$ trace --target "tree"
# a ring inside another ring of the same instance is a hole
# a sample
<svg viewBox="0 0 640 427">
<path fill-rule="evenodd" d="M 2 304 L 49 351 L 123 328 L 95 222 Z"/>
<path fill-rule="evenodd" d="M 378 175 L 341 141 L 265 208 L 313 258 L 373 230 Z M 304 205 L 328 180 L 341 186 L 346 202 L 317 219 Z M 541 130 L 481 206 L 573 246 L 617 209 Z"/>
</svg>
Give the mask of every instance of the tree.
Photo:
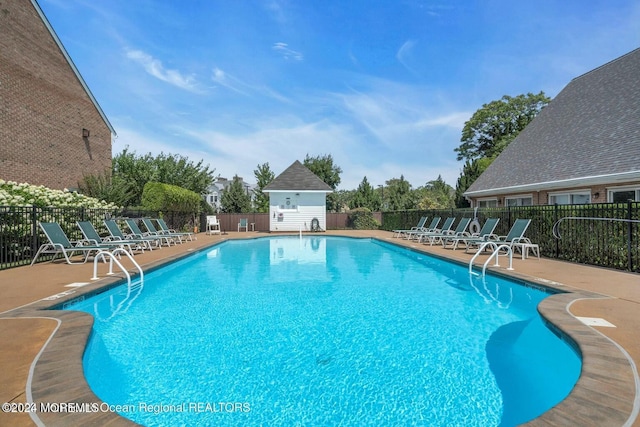
<svg viewBox="0 0 640 427">
<path fill-rule="evenodd" d="M 338 166 L 334 164 L 332 156 L 330 155 L 311 157 L 307 154 L 302 164 L 306 167 L 334 190 L 335 190 L 341 180 L 340 175 L 342 173 L 342 169 Z"/>
<path fill-rule="evenodd" d="M 82 181 L 78 183 L 79 192 L 87 196 L 91 197 L 121 206 L 127 206 L 129 202 L 134 196 L 134 190 L 129 182 L 124 181 L 121 177 L 114 176 L 111 169 L 107 169 L 101 174 L 90 175 L 84 176 Z"/>
<path fill-rule="evenodd" d="M 386 181 L 386 186 L 385 197 L 388 202 L 388 210 L 406 210 L 415 208 L 414 202 L 411 196 L 411 184 L 405 180 L 403 175 L 399 178 L 393 178 L 390 180 Z"/>
<path fill-rule="evenodd" d="M 506 95 L 499 100 L 484 104 L 464 125 L 461 140 L 462 144 L 454 150 L 457 154 L 457 160 L 472 160 L 486 157 L 495 158 L 536 116 L 551 100 L 542 91 L 535 95 L 530 93 L 513 97 Z"/>
<path fill-rule="evenodd" d="M 460 176 L 457 181 L 456 186 L 454 199 L 456 208 L 463 208 L 471 206 L 463 195 L 463 194 L 470 186 L 486 169 L 491 163 L 493 159 L 491 158 L 481 158 L 483 159 L 467 160 L 464 166 Z"/>
<path fill-rule="evenodd" d="M 149 181 L 160 182 L 185 188 L 201 195 L 205 194 L 208 188 L 213 182 L 215 169 L 209 169 L 209 165 L 204 166 L 202 160 L 195 164 L 183 156 L 174 154 L 166 154 L 162 153 L 154 158 L 151 153 L 141 156 L 129 151 L 127 147 L 120 153 L 112 158 L 112 183 L 126 183 L 127 187 L 126 193 L 130 196 L 124 206 L 140 205 L 144 185 Z"/>
<path fill-rule="evenodd" d="M 334 190 L 335 190 L 340 182 L 340 174 L 342 173 L 342 169 L 338 166 L 334 164 L 332 156 L 330 155 L 311 157 L 307 154 L 302 164 L 306 167 Z M 337 196 L 333 193 L 327 194 L 327 211 L 338 212 L 340 208 Z"/>
<path fill-rule="evenodd" d="M 355 194 L 356 190 L 338 190 L 330 194 L 331 198 L 331 202 L 333 207 L 333 212 L 344 212 L 348 211 L 350 205 L 353 198 Z"/>
<path fill-rule="evenodd" d="M 245 190 L 239 177 L 236 175 L 229 186 L 223 191 L 221 199 L 221 211 L 227 213 L 245 213 L 251 211 L 251 199 Z"/>
<path fill-rule="evenodd" d="M 371 211 L 378 211 L 381 205 L 381 201 L 379 196 L 374 189 L 369 183 L 365 176 L 355 192 L 353 197 L 349 204 L 350 209 L 361 208 L 367 208 Z"/>
<path fill-rule="evenodd" d="M 269 211 L 269 196 L 262 191 L 275 177 L 274 172 L 270 169 L 269 162 L 256 166 L 258 167 L 254 171 L 254 175 L 257 181 L 257 186 L 254 191 L 255 195 L 255 207 L 257 212 L 265 213 Z"/>
<path fill-rule="evenodd" d="M 454 205 L 453 195 L 454 191 L 452 187 L 445 182 L 439 174 L 438 179 L 427 182 L 425 186 L 420 189 L 418 200 L 417 207 L 424 210 L 431 209 L 441 209 L 452 208 Z"/>
</svg>

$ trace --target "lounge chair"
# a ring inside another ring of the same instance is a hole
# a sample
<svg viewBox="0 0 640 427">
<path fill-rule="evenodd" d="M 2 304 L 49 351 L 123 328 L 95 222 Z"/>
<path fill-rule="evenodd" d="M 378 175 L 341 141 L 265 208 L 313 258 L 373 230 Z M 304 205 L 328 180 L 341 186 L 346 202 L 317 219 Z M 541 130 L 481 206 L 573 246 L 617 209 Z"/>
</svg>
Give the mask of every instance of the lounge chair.
<svg viewBox="0 0 640 427">
<path fill-rule="evenodd" d="M 40 255 L 45 254 L 55 254 L 51 261 L 56 258 L 58 254 L 62 254 L 68 264 L 84 264 L 92 253 L 97 253 L 101 251 L 109 251 L 114 249 L 114 245 L 92 245 L 85 241 L 78 241 L 73 244 L 68 238 L 66 234 L 57 222 L 40 222 L 39 225 L 49 242 L 41 245 L 35 255 L 31 263 L 31 267 L 36 262 Z M 79 252 L 84 252 L 84 258 L 82 262 L 72 262 L 70 258 Z"/>
<path fill-rule="evenodd" d="M 104 223 L 108 230 L 113 240 L 121 240 L 127 242 L 131 241 L 145 245 L 149 250 L 152 250 L 152 244 L 153 242 L 157 248 L 160 242 L 158 239 L 150 238 L 135 238 L 133 234 L 124 234 L 120 228 L 115 220 L 104 220 Z"/>
<path fill-rule="evenodd" d="M 146 242 L 142 241 L 128 240 L 118 240 L 110 237 L 104 238 L 101 237 L 93 225 L 90 221 L 77 221 L 77 224 L 87 242 L 96 246 L 101 245 L 116 247 L 125 247 L 131 255 L 136 248 L 144 252 L 144 246 L 146 246 Z"/>
<path fill-rule="evenodd" d="M 412 235 L 412 239 L 413 238 L 421 242 L 423 238 L 428 238 L 428 236 L 441 234 L 444 232 L 450 231 L 452 226 L 455 221 L 455 217 L 448 217 L 440 228 L 436 228 L 432 230 L 423 232 L 418 232 Z"/>
<path fill-rule="evenodd" d="M 434 232 L 438 229 L 436 228 L 439 223 L 441 219 L 441 217 L 434 217 L 428 227 L 423 227 L 420 229 L 410 231 L 406 233 L 405 232 L 405 237 L 408 241 L 409 240 L 413 239 L 415 235 L 419 233 Z"/>
<path fill-rule="evenodd" d="M 478 250 L 485 242 L 492 242 L 498 245 L 507 245 L 513 248 L 513 245 L 523 241 L 531 243 L 529 239 L 525 238 L 524 235 L 531 221 L 530 219 L 517 219 L 512 226 L 509 232 L 506 236 L 499 236 L 496 238 L 478 239 L 465 241 L 466 245 L 465 252 L 468 252 L 472 247 L 476 247 Z"/>
<path fill-rule="evenodd" d="M 148 234 L 152 236 L 167 236 L 177 240 L 177 243 L 183 243 L 182 237 L 187 237 L 187 234 L 179 233 L 166 232 L 163 230 L 157 230 L 150 218 L 143 218 L 141 219 L 148 232 Z"/>
<path fill-rule="evenodd" d="M 417 225 L 418 226 L 415 226 L 410 229 L 401 229 L 393 230 L 394 235 L 391 237 L 397 238 L 404 234 L 408 233 L 407 232 L 420 230 L 425 231 L 424 226 L 427 220 L 427 216 L 422 216 L 424 217 L 421 217 Z"/>
<path fill-rule="evenodd" d="M 128 219 L 124 220 L 131 231 L 131 237 L 138 239 L 155 239 L 162 246 L 162 242 L 166 242 L 167 246 L 170 246 L 172 241 L 175 245 L 176 243 L 174 237 L 166 235 L 157 234 L 153 234 L 153 232 L 142 232 L 138 226 L 136 219 Z"/>
<path fill-rule="evenodd" d="M 422 236 L 420 241 L 425 240 L 425 245 L 427 242 L 431 245 L 444 239 L 450 237 L 454 237 L 461 236 L 465 233 L 468 226 L 471 221 L 471 218 L 462 218 L 454 230 L 447 230 L 440 233 L 429 234 L 425 236 Z"/>
<path fill-rule="evenodd" d="M 174 235 L 178 235 L 186 237 L 189 241 L 197 240 L 197 237 L 194 236 L 194 233 L 190 232 L 179 232 L 175 230 L 169 228 L 164 219 L 160 218 L 159 218 L 155 220 L 158 224 L 160 228 L 159 232 L 165 234 Z"/>
<path fill-rule="evenodd" d="M 221 232 L 219 220 L 218 220 L 216 215 L 208 215 L 206 218 L 206 234 L 210 235 L 211 234 L 220 234 Z"/>
<path fill-rule="evenodd" d="M 248 233 L 248 219 L 246 218 L 242 218 L 238 224 L 238 233 L 242 227 L 243 228 L 244 228 L 246 233 L 247 231 Z"/>
<path fill-rule="evenodd" d="M 473 233 L 463 232 L 460 236 L 456 236 L 444 237 L 441 240 L 443 248 L 447 248 L 448 245 L 451 244 L 451 249 L 455 250 L 460 242 L 464 242 L 468 240 L 474 240 L 481 239 L 485 240 L 492 237 L 497 238 L 493 233 L 499 221 L 499 218 L 488 218 L 478 233 Z"/>
</svg>

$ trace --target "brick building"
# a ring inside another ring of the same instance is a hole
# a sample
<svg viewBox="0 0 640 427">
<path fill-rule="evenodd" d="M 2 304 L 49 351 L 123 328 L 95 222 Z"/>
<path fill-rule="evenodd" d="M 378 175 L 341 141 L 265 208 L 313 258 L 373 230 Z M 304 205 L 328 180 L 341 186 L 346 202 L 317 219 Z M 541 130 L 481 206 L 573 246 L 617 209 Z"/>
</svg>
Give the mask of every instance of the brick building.
<svg viewBox="0 0 640 427">
<path fill-rule="evenodd" d="M 2 3 L 0 13 L 0 179 L 22 182 L 58 189 L 75 188 L 84 175 L 99 173 L 111 167 L 111 144 L 115 131 L 97 102 L 40 8 L 36 0 L 10 0 Z"/>
</svg>

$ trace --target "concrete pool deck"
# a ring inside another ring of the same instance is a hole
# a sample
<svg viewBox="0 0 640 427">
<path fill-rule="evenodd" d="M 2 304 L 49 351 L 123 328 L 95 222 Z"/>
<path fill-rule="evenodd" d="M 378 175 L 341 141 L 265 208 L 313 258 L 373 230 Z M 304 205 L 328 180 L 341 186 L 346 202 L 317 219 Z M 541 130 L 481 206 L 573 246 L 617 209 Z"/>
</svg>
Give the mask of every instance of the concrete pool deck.
<svg viewBox="0 0 640 427">
<path fill-rule="evenodd" d="M 567 292 L 544 299 L 539 308 L 542 315 L 575 340 L 583 356 L 583 370 L 580 380 L 568 398 L 527 425 L 640 426 L 638 411 L 640 404 L 636 366 L 640 366 L 640 275 L 534 257 L 524 260 L 517 256 L 514 260 L 514 272 L 501 267 L 492 271 L 546 287 L 551 287 Z M 0 271 L 0 396 L 0 403 L 11 402 L 9 409 L 23 409 L 26 402 L 36 402 L 37 420 L 46 426 L 131 425 L 135 424 L 110 412 L 52 412 L 56 407 L 49 406 L 49 412 L 41 411 L 40 404 L 51 404 L 100 402 L 88 387 L 82 373 L 82 353 L 92 325 L 92 317 L 81 313 L 42 310 L 121 280 L 123 275 L 105 278 L 106 266 L 99 265 L 100 281 L 89 280 L 93 273 L 93 263 L 70 265 L 58 261 Z M 262 237 L 270 234 L 249 232 L 233 233 L 221 236 L 199 233 L 197 241 L 136 255 L 135 259 L 145 271 L 226 239 Z M 321 235 L 340 235 L 356 237 L 373 237 L 422 251 L 466 265 L 472 256 L 461 249 L 455 251 L 394 238 L 389 231 L 330 231 Z M 38 424 L 26 413 L 6 412 L 0 412 L 0 425 L 31 426 Z M 588 326 L 573 316 L 607 320 L 616 327 Z M 478 265 L 487 257 L 481 256 Z"/>
</svg>

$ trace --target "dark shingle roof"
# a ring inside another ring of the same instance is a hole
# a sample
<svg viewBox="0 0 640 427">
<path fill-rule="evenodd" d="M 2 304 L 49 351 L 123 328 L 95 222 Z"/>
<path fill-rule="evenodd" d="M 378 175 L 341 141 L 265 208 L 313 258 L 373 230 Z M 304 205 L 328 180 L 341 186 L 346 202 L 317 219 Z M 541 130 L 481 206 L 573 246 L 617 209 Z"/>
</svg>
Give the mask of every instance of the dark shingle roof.
<svg viewBox="0 0 640 427">
<path fill-rule="evenodd" d="M 297 160 L 278 176 L 262 190 L 266 192 L 273 191 L 306 191 L 329 192 L 333 192 L 332 188 Z"/>
<path fill-rule="evenodd" d="M 508 188 L 531 185 L 534 190 L 536 185 L 541 189 L 553 182 L 566 181 L 579 185 L 582 178 L 640 171 L 640 48 L 572 80 L 536 117 L 469 188 L 465 194 L 470 195 L 502 188 L 504 193 Z"/>
</svg>

